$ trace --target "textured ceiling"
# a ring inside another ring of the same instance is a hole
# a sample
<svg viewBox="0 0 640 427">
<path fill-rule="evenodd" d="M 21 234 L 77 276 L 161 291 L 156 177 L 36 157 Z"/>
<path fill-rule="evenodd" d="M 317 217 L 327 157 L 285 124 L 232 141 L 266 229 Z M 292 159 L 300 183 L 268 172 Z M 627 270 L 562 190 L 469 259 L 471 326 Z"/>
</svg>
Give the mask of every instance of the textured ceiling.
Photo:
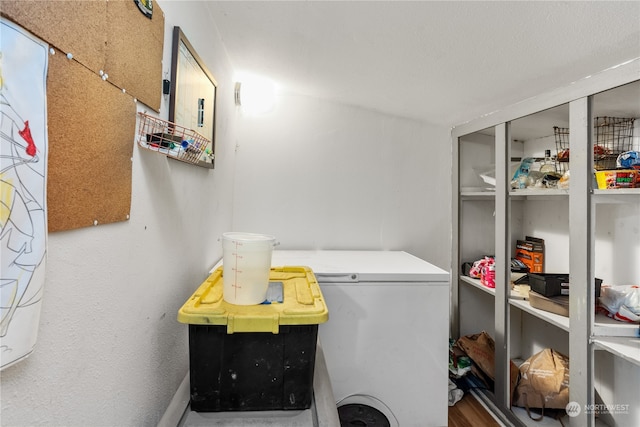
<svg viewBox="0 0 640 427">
<path fill-rule="evenodd" d="M 235 69 L 256 73 L 274 80 L 283 90 L 308 95 L 404 117 L 451 126 L 459 124 L 539 93 L 560 87 L 633 58 L 640 57 L 640 1 L 566 2 L 528 1 L 508 2 L 354 1 L 212 2 L 207 5 Z"/>
</svg>

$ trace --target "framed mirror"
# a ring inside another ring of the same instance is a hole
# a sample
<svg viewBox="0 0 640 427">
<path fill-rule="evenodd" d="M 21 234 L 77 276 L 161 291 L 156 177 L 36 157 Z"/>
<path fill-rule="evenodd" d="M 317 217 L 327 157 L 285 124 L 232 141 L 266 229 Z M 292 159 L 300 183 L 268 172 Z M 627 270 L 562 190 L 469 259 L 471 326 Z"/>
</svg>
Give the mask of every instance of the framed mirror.
<svg viewBox="0 0 640 427">
<path fill-rule="evenodd" d="M 173 35 L 170 99 L 169 104 L 169 121 L 181 126 L 192 129 L 210 141 L 197 165 L 210 168 L 214 168 L 215 148 L 215 132 L 216 98 L 217 83 L 179 27 L 175 25 Z"/>
</svg>

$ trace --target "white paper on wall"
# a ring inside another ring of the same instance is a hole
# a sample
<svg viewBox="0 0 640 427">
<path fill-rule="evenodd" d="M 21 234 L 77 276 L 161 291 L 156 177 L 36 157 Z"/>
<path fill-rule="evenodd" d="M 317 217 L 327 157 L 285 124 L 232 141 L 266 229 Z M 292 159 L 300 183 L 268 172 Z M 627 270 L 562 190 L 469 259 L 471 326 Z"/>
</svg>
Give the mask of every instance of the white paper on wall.
<svg viewBox="0 0 640 427">
<path fill-rule="evenodd" d="M 37 336 L 45 275 L 47 239 L 46 190 L 47 155 L 48 151 L 46 101 L 46 80 L 48 61 L 48 45 L 34 37 L 15 24 L 2 18 L 0 38 L 0 186 L 0 290 L 1 304 L 0 333 L 0 370 L 5 368 L 23 359 L 33 351 Z"/>
</svg>

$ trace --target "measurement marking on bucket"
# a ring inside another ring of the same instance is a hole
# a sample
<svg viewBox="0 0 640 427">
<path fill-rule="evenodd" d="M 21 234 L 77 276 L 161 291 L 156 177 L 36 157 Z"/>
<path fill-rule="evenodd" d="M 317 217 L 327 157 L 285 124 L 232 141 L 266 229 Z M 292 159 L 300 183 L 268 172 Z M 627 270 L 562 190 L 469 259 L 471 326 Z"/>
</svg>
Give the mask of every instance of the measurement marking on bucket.
<svg viewBox="0 0 640 427">
<path fill-rule="evenodd" d="M 238 273 L 242 273 L 242 270 L 238 270 L 238 259 L 244 258 L 240 255 L 238 255 L 238 247 L 243 245 L 242 243 L 234 240 L 235 250 L 232 254 L 234 257 L 234 265 L 233 269 L 234 273 L 234 283 L 232 286 L 234 289 L 234 300 L 237 300 L 237 293 L 239 288 L 243 288 L 238 284 Z"/>
<path fill-rule="evenodd" d="M 260 304 L 264 300 L 268 285 L 271 256 L 274 244 L 274 238 L 270 236 L 247 233 L 223 233 L 224 266 L 227 280 L 224 281 L 224 289 L 223 296 L 226 301 L 233 304 L 246 305 Z"/>
</svg>

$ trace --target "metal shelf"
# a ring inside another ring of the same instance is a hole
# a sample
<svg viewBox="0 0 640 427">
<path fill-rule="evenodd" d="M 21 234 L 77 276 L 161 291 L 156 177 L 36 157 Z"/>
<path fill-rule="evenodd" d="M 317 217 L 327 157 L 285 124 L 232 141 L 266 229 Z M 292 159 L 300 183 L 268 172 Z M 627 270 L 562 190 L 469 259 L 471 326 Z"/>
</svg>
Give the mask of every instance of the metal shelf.
<svg viewBox="0 0 640 427">
<path fill-rule="evenodd" d="M 518 308 L 559 328 L 566 331 L 570 331 L 569 324 L 569 318 L 557 314 L 534 308 L 530 305 L 529 301 L 519 300 L 510 299 L 509 304 Z"/>
<path fill-rule="evenodd" d="M 593 332 L 594 337 L 598 337 L 598 341 L 606 342 L 610 337 L 615 342 L 621 342 L 630 341 L 631 343 L 640 342 L 640 329 L 638 324 L 625 323 L 611 319 L 598 313 L 595 317 Z M 569 318 L 564 316 L 538 309 L 531 306 L 528 299 L 514 290 L 510 291 L 509 304 L 526 312 L 557 327 L 566 331 L 570 331 Z M 471 278 L 466 276 L 460 276 L 461 281 L 495 297 L 495 289 L 487 287 L 481 284 L 480 280 Z"/>
<path fill-rule="evenodd" d="M 592 332 L 594 337 L 617 337 L 640 338 L 640 330 L 638 324 L 622 322 L 608 317 L 602 314 L 597 314 L 595 318 L 593 330 Z"/>
<path fill-rule="evenodd" d="M 612 189 L 594 190 L 592 200 L 594 204 L 616 204 L 635 203 L 640 202 L 640 188 L 633 188 L 631 189 Z"/>
<path fill-rule="evenodd" d="M 463 189 L 460 194 L 462 200 L 491 200 L 495 199 L 495 191 L 483 190 L 467 190 Z"/>
<path fill-rule="evenodd" d="M 593 339 L 593 343 L 596 349 L 606 351 L 624 359 L 636 365 L 640 366 L 640 338 L 608 337 L 598 337 Z"/>
<path fill-rule="evenodd" d="M 495 288 L 490 288 L 481 284 L 479 279 L 475 279 L 467 276 L 460 276 L 460 280 L 467 284 L 479 289 L 491 295 L 495 296 L 496 291 Z M 510 298 L 516 300 L 524 300 L 528 298 L 528 297 L 521 294 L 516 290 L 511 289 L 510 294 Z"/>
<path fill-rule="evenodd" d="M 532 197 L 534 198 L 557 197 L 569 197 L 569 189 L 554 189 L 548 188 L 546 189 L 528 188 L 524 189 L 513 190 L 509 192 L 509 196 L 513 198 L 522 197 L 526 196 L 528 198 Z"/>
</svg>

